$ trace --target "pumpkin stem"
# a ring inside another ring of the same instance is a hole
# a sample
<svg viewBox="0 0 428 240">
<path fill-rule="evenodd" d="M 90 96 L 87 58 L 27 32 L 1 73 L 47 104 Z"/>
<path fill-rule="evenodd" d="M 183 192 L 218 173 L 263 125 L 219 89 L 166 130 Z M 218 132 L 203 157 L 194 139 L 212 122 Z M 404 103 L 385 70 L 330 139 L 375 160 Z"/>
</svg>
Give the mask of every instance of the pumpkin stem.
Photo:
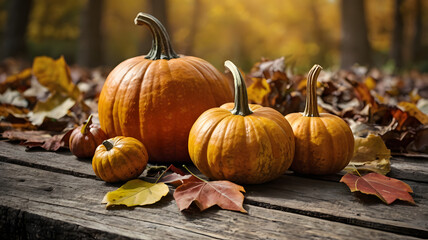
<svg viewBox="0 0 428 240">
<path fill-rule="evenodd" d="M 303 113 L 303 116 L 310 117 L 320 117 L 320 115 L 318 111 L 317 96 L 316 92 L 317 80 L 318 76 L 322 69 L 321 65 L 315 64 L 311 69 L 308 74 L 307 79 L 306 101 L 305 109 Z"/>
<path fill-rule="evenodd" d="M 175 58 L 179 58 L 179 55 L 175 53 L 175 52 L 172 48 L 169 36 L 165 28 L 158 19 L 153 16 L 149 14 L 140 12 L 136 17 L 134 21 L 135 25 L 143 25 L 147 26 L 150 30 L 153 36 L 152 47 L 148 54 L 144 58 L 154 60 L 165 59 L 167 60 Z"/>
<path fill-rule="evenodd" d="M 225 63 L 225 67 L 229 69 L 231 72 L 233 76 L 234 80 L 234 90 L 235 92 L 234 107 L 231 111 L 232 114 L 237 115 L 245 116 L 249 115 L 253 113 L 250 109 L 248 104 L 248 100 L 246 87 L 245 82 L 240 72 L 236 66 L 230 61 L 226 59 Z"/>
<path fill-rule="evenodd" d="M 86 135 L 87 131 L 88 131 L 88 127 L 92 124 L 92 116 L 93 118 L 92 113 L 87 120 L 86 122 L 81 129 L 81 133 L 82 135 Z"/>
<path fill-rule="evenodd" d="M 110 142 L 112 141 L 106 140 L 105 139 L 102 143 L 105 147 L 107 151 L 109 151 L 115 146 Z"/>
</svg>

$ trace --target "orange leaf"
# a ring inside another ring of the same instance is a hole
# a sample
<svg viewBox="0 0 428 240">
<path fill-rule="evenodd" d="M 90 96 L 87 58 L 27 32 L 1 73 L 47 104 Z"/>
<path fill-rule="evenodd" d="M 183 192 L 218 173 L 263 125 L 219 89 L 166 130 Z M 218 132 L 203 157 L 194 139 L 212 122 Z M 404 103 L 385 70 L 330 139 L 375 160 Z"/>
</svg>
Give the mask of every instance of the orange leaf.
<svg viewBox="0 0 428 240">
<path fill-rule="evenodd" d="M 348 173 L 341 178 L 340 182 L 343 182 L 350 188 L 351 192 L 359 191 L 366 194 L 370 194 L 375 195 L 387 204 L 391 204 L 393 202 L 397 199 L 409 202 L 415 204 L 414 200 L 409 193 L 413 192 L 409 185 L 399 180 L 392 178 L 387 177 L 383 175 L 376 173 L 370 173 L 361 177 Z"/>
<path fill-rule="evenodd" d="M 228 181 L 215 181 L 211 182 L 195 181 L 193 182 L 189 182 L 182 185 L 177 188 L 174 193 L 174 197 L 180 210 L 181 211 L 189 208 L 193 201 L 200 209 L 202 211 L 212 206 L 217 205 L 223 209 L 238 211 L 246 213 L 247 211 L 242 207 L 244 196 L 241 192 L 245 192 L 244 188 L 241 186 Z"/>
</svg>

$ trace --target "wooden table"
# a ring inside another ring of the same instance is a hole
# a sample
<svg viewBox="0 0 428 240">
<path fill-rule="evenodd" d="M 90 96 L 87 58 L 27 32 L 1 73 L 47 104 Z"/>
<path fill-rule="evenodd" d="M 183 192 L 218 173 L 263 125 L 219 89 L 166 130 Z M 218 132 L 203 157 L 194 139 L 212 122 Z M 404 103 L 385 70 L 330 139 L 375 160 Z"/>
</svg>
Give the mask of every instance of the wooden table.
<svg viewBox="0 0 428 240">
<path fill-rule="evenodd" d="M 411 186 L 414 192 L 415 206 L 404 202 L 398 201 L 390 205 L 385 204 L 375 197 L 357 193 L 351 193 L 346 185 L 339 182 L 341 174 L 320 178 L 311 178 L 288 174 L 268 184 L 244 186 L 246 190 L 244 207 L 248 214 L 223 210 L 216 207 L 203 212 L 195 208 L 184 212 L 179 212 L 171 193 L 159 202 L 152 206 L 106 210 L 101 201 L 106 192 L 117 189 L 121 184 L 108 184 L 96 178 L 92 170 L 90 160 L 79 160 L 67 152 L 56 153 L 41 151 L 26 152 L 24 147 L 0 141 L 0 239 L 184 239 L 405 239 L 428 238 L 428 159 L 417 159 L 393 158 L 390 176 L 403 180 Z"/>
</svg>

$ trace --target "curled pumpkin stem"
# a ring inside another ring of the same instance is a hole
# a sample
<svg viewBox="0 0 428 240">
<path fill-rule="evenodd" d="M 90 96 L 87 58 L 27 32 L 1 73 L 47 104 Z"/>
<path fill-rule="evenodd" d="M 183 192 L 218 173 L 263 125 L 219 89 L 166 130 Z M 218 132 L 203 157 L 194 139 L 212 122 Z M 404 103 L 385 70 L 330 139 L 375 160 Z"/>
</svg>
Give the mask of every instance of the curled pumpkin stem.
<svg viewBox="0 0 428 240">
<path fill-rule="evenodd" d="M 311 69 L 308 74 L 307 79 L 306 101 L 305 109 L 303 113 L 304 116 L 309 117 L 320 117 L 319 110 L 318 112 L 317 96 L 316 91 L 317 83 L 317 79 L 322 69 L 321 65 L 315 64 Z"/>
<path fill-rule="evenodd" d="M 153 39 L 152 43 L 152 47 L 148 54 L 144 58 L 153 60 L 164 59 L 168 60 L 175 58 L 179 58 L 179 55 L 173 50 L 169 36 L 165 28 L 158 19 L 153 16 L 149 14 L 140 12 L 137 15 L 134 21 L 135 25 L 146 25 L 150 30 L 152 34 Z"/>
<path fill-rule="evenodd" d="M 88 127 L 92 124 L 92 116 L 93 118 L 92 113 L 87 120 L 86 122 L 81 129 L 81 133 L 82 135 L 86 135 L 87 131 L 88 131 Z"/>
<path fill-rule="evenodd" d="M 248 103 L 248 99 L 246 87 L 243 77 L 238 69 L 231 61 L 227 60 L 225 62 L 225 67 L 228 68 L 231 72 L 233 76 L 234 80 L 234 90 L 235 92 L 234 107 L 231 111 L 232 114 L 237 115 L 245 116 L 249 115 L 253 113 L 250 109 Z"/>
</svg>

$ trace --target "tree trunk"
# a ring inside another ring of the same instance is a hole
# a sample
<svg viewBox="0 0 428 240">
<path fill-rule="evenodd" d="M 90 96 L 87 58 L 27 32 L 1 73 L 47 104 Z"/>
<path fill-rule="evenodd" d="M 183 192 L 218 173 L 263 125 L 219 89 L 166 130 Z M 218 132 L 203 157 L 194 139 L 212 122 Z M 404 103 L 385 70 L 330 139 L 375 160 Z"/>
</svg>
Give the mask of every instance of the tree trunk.
<svg viewBox="0 0 428 240">
<path fill-rule="evenodd" d="M 203 2 L 199 0 L 194 0 L 193 7 L 192 16 L 192 20 L 189 33 L 183 53 L 187 55 L 192 56 L 194 55 L 194 48 L 196 36 L 200 26 L 200 22 L 199 19 L 201 18 L 201 14 L 203 14 Z"/>
<path fill-rule="evenodd" d="M 415 8 L 416 12 L 415 11 L 414 28 L 415 30 L 414 35 L 412 41 L 412 48 L 411 61 L 412 63 L 416 63 L 424 58 L 423 54 L 422 37 L 423 27 L 422 20 L 423 12 L 422 14 L 423 9 L 422 0 L 416 0 L 415 4 Z"/>
<path fill-rule="evenodd" d="M 2 59 L 9 57 L 26 58 L 28 53 L 25 38 L 26 33 L 31 9 L 32 5 L 32 0 L 9 0 L 7 8 L 7 17 L 2 53 Z"/>
<path fill-rule="evenodd" d="M 154 16 L 155 17 L 163 24 L 167 31 L 170 37 L 171 40 L 172 38 L 172 32 L 169 25 L 168 16 L 168 7 L 167 0 L 150 0 L 148 1 L 148 5 L 147 7 L 148 11 L 144 11 Z M 152 37 L 149 31 L 144 31 L 142 35 L 142 40 L 140 45 L 139 50 L 142 54 L 146 54 L 150 51 L 152 44 Z"/>
<path fill-rule="evenodd" d="M 78 55 L 77 60 L 79 65 L 87 67 L 95 67 L 99 66 L 103 64 L 102 45 L 102 31 L 101 27 L 102 17 L 104 2 L 103 0 L 88 0 L 85 8 L 82 14 L 81 19 L 81 30 L 79 42 Z"/>
<path fill-rule="evenodd" d="M 402 68 L 403 64 L 403 15 L 401 11 L 401 7 L 403 3 L 403 0 L 395 0 L 394 21 L 394 29 L 392 38 L 392 42 L 390 52 L 390 56 L 394 62 L 395 68 L 395 69 L 399 69 Z"/>
<path fill-rule="evenodd" d="M 342 0 L 341 5 L 342 27 L 342 38 L 341 61 L 341 68 L 345 69 L 350 67 L 355 64 L 364 65 L 371 65 L 370 54 L 370 46 L 368 41 L 367 32 L 367 28 L 365 18 L 364 0 Z"/>
</svg>

